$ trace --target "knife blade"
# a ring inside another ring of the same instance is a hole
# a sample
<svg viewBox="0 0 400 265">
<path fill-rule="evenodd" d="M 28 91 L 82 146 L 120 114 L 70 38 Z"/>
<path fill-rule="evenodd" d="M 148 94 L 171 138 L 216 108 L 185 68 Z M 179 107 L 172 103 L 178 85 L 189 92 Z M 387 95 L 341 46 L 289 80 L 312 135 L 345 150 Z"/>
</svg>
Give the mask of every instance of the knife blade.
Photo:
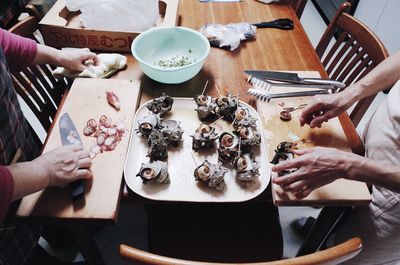
<svg viewBox="0 0 400 265">
<path fill-rule="evenodd" d="M 286 72 L 274 71 L 266 71 L 248 70 L 243 71 L 249 75 L 255 77 L 264 81 L 271 80 L 283 82 L 295 83 L 300 84 L 306 84 L 329 85 L 338 88 L 344 88 L 346 85 L 343 83 L 335 80 L 316 78 L 300 78 L 297 73 Z"/>
<path fill-rule="evenodd" d="M 59 128 L 61 140 L 63 146 L 77 144 L 82 144 L 82 142 L 78 132 L 69 114 L 66 111 L 61 117 L 59 123 Z M 83 181 L 81 180 L 77 180 L 70 184 L 72 197 L 74 200 L 82 197 L 84 193 L 84 188 Z"/>
</svg>

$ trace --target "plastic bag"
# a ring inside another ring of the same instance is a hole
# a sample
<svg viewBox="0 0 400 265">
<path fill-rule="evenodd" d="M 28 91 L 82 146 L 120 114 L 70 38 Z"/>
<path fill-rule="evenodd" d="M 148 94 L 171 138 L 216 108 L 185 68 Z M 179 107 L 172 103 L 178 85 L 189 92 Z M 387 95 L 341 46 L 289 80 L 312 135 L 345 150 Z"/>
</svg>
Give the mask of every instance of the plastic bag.
<svg viewBox="0 0 400 265">
<path fill-rule="evenodd" d="M 119 31 L 144 31 L 155 25 L 159 15 L 158 4 L 158 0 L 65 0 L 66 7 L 71 11 L 76 11 L 80 10 L 81 12 L 80 18 L 84 27 L 92 29 L 99 29 Z"/>
<path fill-rule="evenodd" d="M 53 75 L 56 79 L 60 79 L 64 77 L 73 78 L 78 77 L 101 78 L 107 77 L 114 73 L 118 70 L 123 69 L 126 65 L 127 60 L 126 56 L 114 53 L 102 53 L 97 55 L 99 63 L 95 66 L 92 60 L 85 61 L 85 65 L 88 67 L 80 73 L 75 74 L 70 72 L 63 67 L 58 67 L 53 71 Z"/>
<path fill-rule="evenodd" d="M 256 35 L 256 27 L 248 23 L 232 23 L 227 25 L 217 24 L 207 24 L 202 27 L 199 31 L 207 38 L 212 46 L 221 47 L 230 47 L 231 52 L 232 51 L 239 47 L 241 40 L 245 40 L 254 39 Z"/>
</svg>

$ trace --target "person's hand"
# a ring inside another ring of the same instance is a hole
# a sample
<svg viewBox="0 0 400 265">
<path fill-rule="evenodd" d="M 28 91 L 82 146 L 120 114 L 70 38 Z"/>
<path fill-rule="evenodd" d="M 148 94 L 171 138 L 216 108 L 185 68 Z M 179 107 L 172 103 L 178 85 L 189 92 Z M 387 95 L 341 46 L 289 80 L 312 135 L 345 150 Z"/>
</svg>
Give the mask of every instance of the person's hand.
<svg viewBox="0 0 400 265">
<path fill-rule="evenodd" d="M 82 149 L 82 146 L 78 145 L 71 145 L 57 148 L 49 152 L 42 155 L 33 161 L 36 162 L 44 169 L 47 174 L 49 182 L 48 181 L 48 186 L 55 187 L 62 187 L 73 181 L 80 179 L 88 179 L 92 177 L 92 175 L 89 169 L 92 163 L 90 157 L 89 151 Z"/>
<path fill-rule="evenodd" d="M 343 91 L 337 94 L 321 95 L 317 95 L 313 97 L 308 105 L 304 108 L 300 117 L 300 125 L 303 126 L 306 124 L 309 124 L 311 128 L 321 127 L 323 122 L 327 122 L 328 120 L 337 116 L 343 112 L 347 109 L 352 105 L 351 98 L 346 96 Z"/>
<path fill-rule="evenodd" d="M 273 178 L 273 183 L 280 185 L 283 191 L 291 192 L 299 199 L 306 197 L 315 189 L 330 183 L 341 177 L 349 178 L 351 179 L 355 173 L 353 166 L 356 162 L 358 158 L 356 155 L 333 148 L 321 147 L 312 148 L 297 150 L 293 150 L 294 154 L 299 156 L 294 159 L 282 162 L 272 168 L 272 171 L 277 172 L 281 172 L 285 170 L 296 170 L 291 173 L 281 176 Z"/>
<path fill-rule="evenodd" d="M 85 49 L 71 49 L 61 50 L 60 52 L 61 62 L 62 66 L 68 70 L 72 73 L 79 73 L 88 67 L 85 65 L 85 61 L 92 60 L 95 65 L 99 64 L 98 63 L 98 59 L 96 54 L 92 52 L 87 48 L 83 48 Z"/>
</svg>

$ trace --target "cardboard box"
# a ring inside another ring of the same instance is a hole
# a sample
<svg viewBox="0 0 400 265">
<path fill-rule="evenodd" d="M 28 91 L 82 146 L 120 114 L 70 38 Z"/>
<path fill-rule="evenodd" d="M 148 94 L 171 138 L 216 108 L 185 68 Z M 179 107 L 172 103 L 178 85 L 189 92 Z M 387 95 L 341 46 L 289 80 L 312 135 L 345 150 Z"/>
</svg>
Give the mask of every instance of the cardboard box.
<svg viewBox="0 0 400 265">
<path fill-rule="evenodd" d="M 39 25 L 40 32 L 42 33 L 45 44 L 57 48 L 71 47 L 82 48 L 86 47 L 93 50 L 120 52 L 130 52 L 131 44 L 134 38 L 140 34 L 140 32 L 122 32 L 106 30 L 88 29 L 83 27 L 79 19 L 80 12 L 71 12 L 67 9 L 63 0 L 58 0 L 40 22 Z M 178 17 L 178 12 L 179 0 L 159 0 L 159 10 L 160 16 L 157 22 L 156 26 L 176 26 Z"/>
</svg>

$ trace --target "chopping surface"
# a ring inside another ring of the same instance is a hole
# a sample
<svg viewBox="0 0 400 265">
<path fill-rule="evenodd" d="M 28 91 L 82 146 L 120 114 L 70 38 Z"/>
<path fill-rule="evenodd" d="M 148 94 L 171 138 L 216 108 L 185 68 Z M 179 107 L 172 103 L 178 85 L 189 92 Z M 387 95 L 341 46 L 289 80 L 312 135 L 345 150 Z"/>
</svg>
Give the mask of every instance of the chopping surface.
<svg viewBox="0 0 400 265">
<path fill-rule="evenodd" d="M 110 221 L 115 221 L 117 213 L 125 158 L 129 141 L 129 130 L 113 151 L 108 151 L 98 154 L 92 160 L 92 169 L 93 179 L 85 182 L 85 197 L 79 200 L 72 201 L 69 188 L 50 188 L 23 198 L 17 213 L 18 216 L 23 217 L 27 216 L 44 218 L 49 217 L 80 219 L 94 219 Z M 77 78 L 74 82 L 58 116 L 48 139 L 43 152 L 47 152 L 62 145 L 58 128 L 59 118 L 63 113 L 68 112 L 76 127 L 85 149 L 89 149 L 95 142 L 96 138 L 84 136 L 83 131 L 89 119 L 99 120 L 102 115 L 106 115 L 114 122 L 123 122 L 130 130 L 140 94 L 140 82 L 133 80 L 111 79 L 81 79 Z M 120 100 L 121 109 L 118 111 L 109 105 L 106 98 L 106 90 L 113 90 Z"/>
<path fill-rule="evenodd" d="M 312 97 L 299 97 L 297 98 L 283 98 L 271 100 L 269 103 L 258 101 L 258 111 L 263 121 L 264 132 L 266 139 L 268 156 L 273 157 L 275 153 L 274 150 L 280 142 L 287 141 L 299 141 L 298 148 L 304 148 L 316 146 L 320 146 L 333 147 L 345 151 L 351 152 L 351 149 L 338 118 L 331 119 L 320 128 L 312 129 L 308 126 L 300 127 L 299 117 L 302 109 L 291 112 L 292 117 L 290 121 L 281 121 L 280 114 L 284 107 L 295 107 L 309 102 Z M 291 193 L 284 193 L 278 185 L 272 184 L 273 199 L 276 205 L 333 205 L 338 206 L 343 205 L 368 205 L 371 200 L 371 197 L 365 183 L 340 179 L 332 183 L 322 187 L 314 191 L 308 196 L 301 200 L 297 200 Z M 318 72 L 305 71 L 299 73 L 300 77 L 319 77 Z M 300 88 L 276 88 L 272 87 L 271 91 L 277 92 L 287 91 L 285 92 L 298 91 Z M 272 172 L 272 178 L 278 177 L 276 173 Z"/>
</svg>

